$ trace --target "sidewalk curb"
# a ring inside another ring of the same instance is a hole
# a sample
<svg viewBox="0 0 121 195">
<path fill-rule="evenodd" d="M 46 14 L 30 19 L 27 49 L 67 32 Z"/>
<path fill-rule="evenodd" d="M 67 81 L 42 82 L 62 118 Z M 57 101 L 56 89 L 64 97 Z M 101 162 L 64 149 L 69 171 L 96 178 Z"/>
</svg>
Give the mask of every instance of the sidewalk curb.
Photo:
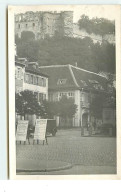
<svg viewBox="0 0 121 195">
<path fill-rule="evenodd" d="M 34 169 L 36 170 L 30 169 L 17 169 L 16 171 L 17 173 L 22 172 L 48 172 L 57 171 L 69 169 L 73 167 L 73 165 L 69 163 L 65 166 L 60 167 L 56 168 L 52 168 L 42 169 Z"/>
</svg>

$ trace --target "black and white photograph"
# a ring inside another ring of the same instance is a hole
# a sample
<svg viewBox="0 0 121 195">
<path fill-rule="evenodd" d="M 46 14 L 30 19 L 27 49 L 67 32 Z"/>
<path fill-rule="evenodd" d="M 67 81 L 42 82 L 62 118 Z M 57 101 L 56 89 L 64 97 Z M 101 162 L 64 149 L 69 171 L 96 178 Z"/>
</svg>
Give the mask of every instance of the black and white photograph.
<svg viewBox="0 0 121 195">
<path fill-rule="evenodd" d="M 10 174 L 19 178 L 28 176 L 28 178 L 43 176 L 74 176 L 89 176 L 93 175 L 98 176 L 110 175 L 117 176 L 117 118 L 116 91 L 117 75 L 116 70 L 118 66 L 117 59 L 117 20 L 119 12 L 119 6 L 113 5 L 69 5 L 63 6 L 59 5 L 53 6 L 46 5 L 44 6 L 10 6 L 8 15 L 9 65 L 9 93 L 10 97 L 9 102 L 9 112 L 10 166 Z"/>
</svg>

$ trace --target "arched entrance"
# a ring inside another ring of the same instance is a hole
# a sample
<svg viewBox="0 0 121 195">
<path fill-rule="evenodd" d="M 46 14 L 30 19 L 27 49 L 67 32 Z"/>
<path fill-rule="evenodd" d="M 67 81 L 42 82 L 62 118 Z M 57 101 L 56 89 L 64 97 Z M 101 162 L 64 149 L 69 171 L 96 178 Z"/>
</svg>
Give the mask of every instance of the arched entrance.
<svg viewBox="0 0 121 195">
<path fill-rule="evenodd" d="M 35 36 L 34 32 L 30 31 L 22 31 L 21 34 L 21 39 L 26 40 L 24 41 L 31 40 L 35 40 Z"/>
<path fill-rule="evenodd" d="M 82 125 L 83 127 L 87 127 L 88 123 L 88 113 L 84 113 L 82 116 Z"/>
</svg>

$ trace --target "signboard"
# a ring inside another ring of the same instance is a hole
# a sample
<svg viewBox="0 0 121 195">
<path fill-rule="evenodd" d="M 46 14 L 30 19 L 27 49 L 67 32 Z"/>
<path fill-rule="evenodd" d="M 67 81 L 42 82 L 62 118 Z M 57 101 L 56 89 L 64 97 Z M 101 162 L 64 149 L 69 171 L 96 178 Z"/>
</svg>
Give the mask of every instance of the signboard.
<svg viewBox="0 0 121 195">
<path fill-rule="evenodd" d="M 23 120 L 19 120 L 18 123 L 17 127 L 16 140 L 19 141 L 26 141 L 27 131 L 28 125 L 28 121 Z"/>
<path fill-rule="evenodd" d="M 45 140 L 46 129 L 47 123 L 47 119 L 36 119 L 36 123 L 34 136 L 34 140 Z"/>
</svg>

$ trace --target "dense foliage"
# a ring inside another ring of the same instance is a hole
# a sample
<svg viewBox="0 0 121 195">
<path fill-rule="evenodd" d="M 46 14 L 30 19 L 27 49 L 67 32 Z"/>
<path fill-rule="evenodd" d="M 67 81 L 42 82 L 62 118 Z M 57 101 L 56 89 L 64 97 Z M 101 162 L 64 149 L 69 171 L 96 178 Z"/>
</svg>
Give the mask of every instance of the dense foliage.
<svg viewBox="0 0 121 195">
<path fill-rule="evenodd" d="M 16 109 L 16 113 L 20 115 L 25 117 L 26 114 L 35 114 L 39 116 L 43 116 L 41 117 L 45 116 L 45 111 L 42 105 L 41 106 L 37 99 L 35 94 L 32 91 L 26 90 L 23 91 L 19 92 L 21 93 L 16 93 L 15 95 Z"/>
<path fill-rule="evenodd" d="M 53 118 L 55 116 L 59 116 L 66 119 L 67 118 L 72 118 L 75 114 L 77 109 L 77 105 L 75 104 L 74 103 L 73 99 L 70 98 L 69 100 L 66 96 L 63 95 L 61 99 L 58 101 L 54 102 L 50 102 L 46 100 L 47 101 L 43 101 L 43 106 L 45 109 L 47 114 L 47 118 Z"/>
<path fill-rule="evenodd" d="M 103 42 L 101 45 L 98 43 L 94 44 L 92 40 L 93 39 L 87 38 L 82 39 L 78 38 L 64 37 L 59 37 L 57 36 L 49 38 L 37 40 L 33 40 L 31 33 L 30 35 L 27 31 L 21 39 L 19 39 L 16 35 L 17 52 L 19 57 L 27 57 L 29 61 L 38 61 L 39 65 L 41 66 L 62 64 L 70 64 L 75 65 L 76 62 L 78 66 L 78 67 L 86 69 L 92 71 L 97 72 L 102 71 L 114 73 L 115 71 L 115 46 L 106 42 L 107 43 Z M 26 34 L 27 33 L 28 33 L 27 37 Z"/>
<path fill-rule="evenodd" d="M 97 34 L 103 36 L 107 34 L 114 34 L 115 32 L 115 26 L 113 21 L 110 21 L 106 19 L 102 18 L 96 18 L 98 17 L 90 19 L 89 18 L 89 17 L 85 15 L 82 15 L 79 21 L 78 22 L 79 27 L 80 29 L 84 29 L 90 34 L 92 33 Z"/>
<path fill-rule="evenodd" d="M 43 118 L 52 118 L 55 116 L 60 116 L 64 118 L 70 117 L 69 118 L 73 117 L 76 112 L 77 107 L 72 99 L 68 99 L 66 96 L 62 96 L 62 98 L 57 102 L 50 102 L 46 100 L 45 99 L 42 103 L 38 102 L 36 95 L 31 91 L 27 90 L 25 90 L 15 94 L 16 104 L 16 113 L 20 115 L 25 117 L 26 114 L 32 114 L 30 115 L 37 114 L 35 115 L 40 116 Z"/>
</svg>

